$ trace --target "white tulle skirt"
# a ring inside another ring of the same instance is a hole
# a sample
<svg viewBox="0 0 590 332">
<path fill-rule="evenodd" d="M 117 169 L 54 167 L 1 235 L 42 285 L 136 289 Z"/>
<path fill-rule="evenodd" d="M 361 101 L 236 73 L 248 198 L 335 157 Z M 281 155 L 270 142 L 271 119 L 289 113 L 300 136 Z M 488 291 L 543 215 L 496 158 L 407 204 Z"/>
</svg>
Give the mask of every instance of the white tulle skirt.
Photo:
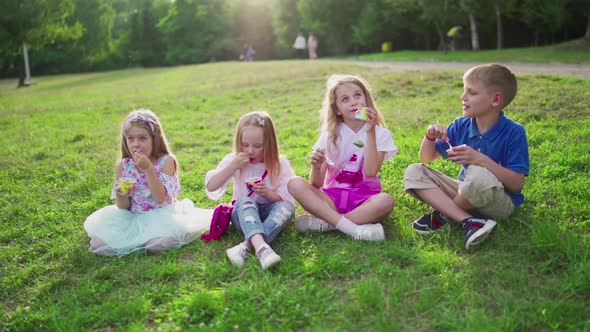
<svg viewBox="0 0 590 332">
<path fill-rule="evenodd" d="M 206 209 L 196 208 L 191 200 L 185 199 L 164 207 L 148 211 L 144 213 L 135 215 L 128 210 L 120 209 L 113 205 L 102 208 L 90 215 L 84 223 L 84 227 L 91 239 L 91 251 L 97 254 L 112 256 L 120 256 L 137 251 L 144 252 L 148 250 L 157 251 L 180 247 L 194 240 L 209 229 L 213 209 Z"/>
</svg>

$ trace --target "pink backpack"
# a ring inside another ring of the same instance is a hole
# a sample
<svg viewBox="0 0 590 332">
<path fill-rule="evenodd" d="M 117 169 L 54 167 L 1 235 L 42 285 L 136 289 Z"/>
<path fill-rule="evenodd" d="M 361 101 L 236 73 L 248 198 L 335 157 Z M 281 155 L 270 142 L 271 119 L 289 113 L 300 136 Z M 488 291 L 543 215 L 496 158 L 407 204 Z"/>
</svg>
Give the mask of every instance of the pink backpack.
<svg viewBox="0 0 590 332">
<path fill-rule="evenodd" d="M 225 203 L 220 203 L 214 210 L 210 226 L 210 230 L 208 234 L 203 234 L 200 239 L 205 242 L 209 242 L 213 240 L 217 240 L 226 233 L 229 227 L 231 220 L 231 216 L 233 209 L 233 205 Z"/>
<path fill-rule="evenodd" d="M 217 240 L 226 233 L 229 227 L 231 220 L 231 216 L 233 209 L 233 204 L 236 202 L 233 199 L 232 204 L 222 203 L 217 206 L 214 210 L 210 226 L 210 230 L 208 234 L 203 234 L 200 239 L 205 242 L 209 242 L 213 240 Z M 261 178 L 261 180 L 265 179 L 268 173 L 266 169 Z M 247 196 L 251 196 L 253 193 L 253 191 L 247 194 Z"/>
</svg>

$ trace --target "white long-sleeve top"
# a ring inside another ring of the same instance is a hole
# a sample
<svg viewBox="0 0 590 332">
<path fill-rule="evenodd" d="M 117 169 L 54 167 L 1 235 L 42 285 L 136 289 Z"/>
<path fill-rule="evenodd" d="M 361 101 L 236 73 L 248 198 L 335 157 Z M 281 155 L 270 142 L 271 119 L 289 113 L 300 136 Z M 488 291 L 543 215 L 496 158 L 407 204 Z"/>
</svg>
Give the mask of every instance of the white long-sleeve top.
<svg viewBox="0 0 590 332">
<path fill-rule="evenodd" d="M 241 170 L 238 170 L 231 176 L 227 180 L 220 188 L 214 191 L 208 191 L 207 186 L 208 182 L 216 173 L 230 164 L 236 154 L 230 153 L 225 156 L 216 168 L 207 172 L 205 178 L 205 190 L 208 197 L 213 200 L 219 200 L 225 194 L 229 181 L 233 180 L 233 188 L 232 201 L 240 197 L 248 194 L 248 189 L 244 180 L 250 177 L 262 177 L 266 169 L 265 163 L 250 164 Z M 268 188 L 274 191 L 284 200 L 294 204 L 295 200 L 289 193 L 287 187 L 288 181 L 296 175 L 289 162 L 284 156 L 280 156 L 280 163 L 281 173 L 278 178 L 276 183 L 271 183 L 271 177 L 269 173 L 263 181 Z M 272 202 L 267 199 L 254 193 L 250 196 L 257 204 L 267 204 Z"/>
</svg>

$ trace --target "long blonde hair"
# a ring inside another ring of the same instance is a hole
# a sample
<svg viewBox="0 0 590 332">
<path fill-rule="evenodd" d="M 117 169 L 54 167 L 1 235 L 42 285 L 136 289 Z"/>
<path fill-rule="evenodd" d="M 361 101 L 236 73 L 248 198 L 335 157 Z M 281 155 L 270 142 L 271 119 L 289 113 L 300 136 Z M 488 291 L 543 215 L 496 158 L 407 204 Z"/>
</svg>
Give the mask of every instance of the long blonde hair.
<svg viewBox="0 0 590 332">
<path fill-rule="evenodd" d="M 264 163 L 269 174 L 271 183 L 275 184 L 280 175 L 281 170 L 279 156 L 280 158 L 279 145 L 272 118 L 267 112 L 259 111 L 255 111 L 243 115 L 238 122 L 235 133 L 234 139 L 233 152 L 238 153 L 240 152 L 242 144 L 242 133 L 245 127 L 252 126 L 261 127 L 263 130 L 263 147 Z"/>
<path fill-rule="evenodd" d="M 130 158 L 132 155 L 127 145 L 126 138 L 127 131 L 133 127 L 146 129 L 152 138 L 152 149 L 150 157 L 157 160 L 164 155 L 171 154 L 160 120 L 155 114 L 155 113 L 148 109 L 137 109 L 130 112 L 122 124 L 121 135 L 121 158 Z M 175 169 L 177 169 L 177 165 L 175 165 Z"/>
<path fill-rule="evenodd" d="M 371 92 L 370 86 L 368 84 L 363 78 L 357 75 L 341 74 L 333 74 L 328 79 L 326 85 L 326 91 L 321 110 L 320 111 L 320 127 L 321 133 L 328 133 L 328 142 L 336 147 L 338 136 L 338 125 L 344 121 L 342 115 L 337 115 L 336 98 L 336 90 L 341 84 L 351 83 L 361 88 L 365 96 L 366 106 L 373 108 L 376 112 L 377 116 L 377 123 L 382 127 L 386 127 L 386 125 L 383 117 L 379 110 Z"/>
</svg>

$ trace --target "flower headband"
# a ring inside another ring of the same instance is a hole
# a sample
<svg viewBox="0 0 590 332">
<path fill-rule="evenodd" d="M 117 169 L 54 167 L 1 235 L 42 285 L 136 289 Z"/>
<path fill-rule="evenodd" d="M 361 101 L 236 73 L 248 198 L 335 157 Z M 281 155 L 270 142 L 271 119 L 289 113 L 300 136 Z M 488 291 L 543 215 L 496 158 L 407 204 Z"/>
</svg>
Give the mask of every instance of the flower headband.
<svg viewBox="0 0 590 332">
<path fill-rule="evenodd" d="M 128 118 L 125 122 L 124 126 L 127 127 L 131 122 L 136 121 L 142 121 L 146 123 L 150 128 L 153 136 L 155 137 L 156 133 L 156 129 L 155 127 L 157 123 L 152 119 L 147 117 L 140 114 L 136 114 Z"/>
</svg>

